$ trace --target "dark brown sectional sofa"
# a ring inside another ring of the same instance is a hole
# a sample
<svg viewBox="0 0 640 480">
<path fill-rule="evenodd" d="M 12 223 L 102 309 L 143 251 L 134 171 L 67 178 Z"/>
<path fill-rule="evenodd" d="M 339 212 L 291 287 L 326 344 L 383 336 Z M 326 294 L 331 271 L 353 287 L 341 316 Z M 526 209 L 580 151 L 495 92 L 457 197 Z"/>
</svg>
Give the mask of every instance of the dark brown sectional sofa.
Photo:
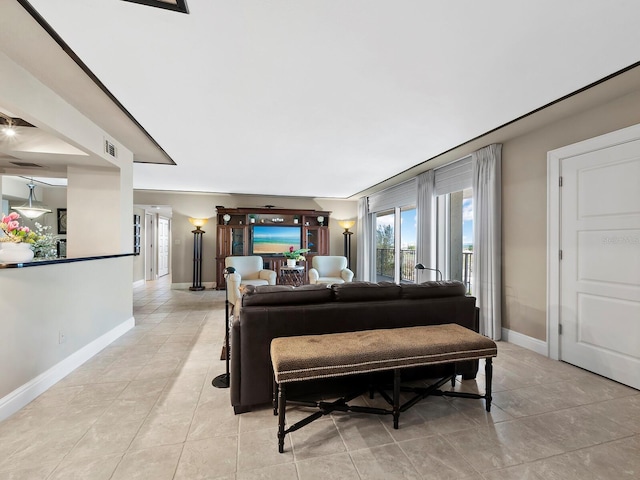
<svg viewBox="0 0 640 480">
<path fill-rule="evenodd" d="M 456 323 L 478 332 L 478 323 L 474 297 L 466 296 L 464 284 L 456 281 L 440 281 L 421 284 L 406 284 L 357 282 L 328 286 L 322 285 L 307 285 L 295 288 L 288 286 L 271 286 L 247 287 L 240 304 L 234 307 L 234 317 L 231 324 L 230 392 L 232 405 L 236 414 L 248 411 L 254 406 L 271 402 L 273 382 L 270 359 L 270 343 L 273 338 L 291 336 L 450 323 Z M 477 360 L 459 364 L 456 370 L 466 378 L 475 378 L 478 365 Z M 440 373 L 432 370 L 420 372 L 423 377 L 434 376 Z"/>
</svg>

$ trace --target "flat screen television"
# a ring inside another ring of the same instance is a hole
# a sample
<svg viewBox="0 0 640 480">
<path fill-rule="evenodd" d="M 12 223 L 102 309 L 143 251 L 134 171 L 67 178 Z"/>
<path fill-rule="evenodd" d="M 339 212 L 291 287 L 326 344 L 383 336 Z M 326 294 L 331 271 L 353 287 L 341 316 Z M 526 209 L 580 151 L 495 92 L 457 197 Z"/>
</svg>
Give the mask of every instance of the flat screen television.
<svg viewBox="0 0 640 480">
<path fill-rule="evenodd" d="M 252 227 L 251 244 L 252 255 L 272 255 L 281 254 L 292 247 L 296 250 L 301 248 L 302 232 L 301 226 L 269 225 L 256 225 Z"/>
</svg>

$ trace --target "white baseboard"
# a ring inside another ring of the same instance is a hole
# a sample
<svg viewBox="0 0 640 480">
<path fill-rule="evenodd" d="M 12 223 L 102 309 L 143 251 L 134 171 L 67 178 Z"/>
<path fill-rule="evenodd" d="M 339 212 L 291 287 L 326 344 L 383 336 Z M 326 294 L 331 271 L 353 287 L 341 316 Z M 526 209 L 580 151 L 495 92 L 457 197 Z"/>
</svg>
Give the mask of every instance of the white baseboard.
<svg viewBox="0 0 640 480">
<path fill-rule="evenodd" d="M 127 320 L 58 363 L 49 369 L 0 399 L 0 422 L 25 406 L 81 365 L 94 356 L 111 343 L 135 326 L 135 321 L 133 317 Z"/>
<path fill-rule="evenodd" d="M 502 334 L 501 340 L 526 348 L 544 356 L 549 356 L 548 347 L 548 343 L 546 342 L 508 329 L 502 328 L 501 332 Z"/>
<path fill-rule="evenodd" d="M 143 279 L 144 280 L 139 280 L 134 282 L 133 284 L 133 288 L 141 287 L 145 285 L 145 280 Z"/>
<path fill-rule="evenodd" d="M 188 288 L 192 286 L 192 283 L 172 283 L 171 285 L 171 289 L 174 290 L 188 290 Z M 212 289 L 216 287 L 216 282 L 202 282 L 202 286 L 206 289 Z"/>
</svg>

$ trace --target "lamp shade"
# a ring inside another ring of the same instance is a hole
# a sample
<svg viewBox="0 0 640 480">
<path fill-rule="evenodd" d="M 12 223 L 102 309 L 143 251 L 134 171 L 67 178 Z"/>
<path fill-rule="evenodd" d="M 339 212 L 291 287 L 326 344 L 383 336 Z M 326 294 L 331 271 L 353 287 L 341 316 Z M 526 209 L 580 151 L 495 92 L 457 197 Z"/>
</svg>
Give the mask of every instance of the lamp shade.
<svg viewBox="0 0 640 480">
<path fill-rule="evenodd" d="M 197 227 L 201 227 L 205 225 L 208 221 L 208 219 L 204 218 L 189 218 L 189 222 L 193 225 Z"/>
<path fill-rule="evenodd" d="M 23 216 L 30 219 L 35 219 L 46 213 L 51 213 L 51 210 L 40 204 L 36 199 L 34 189 L 35 191 L 35 185 L 32 180 L 28 185 L 29 190 L 29 194 L 28 201 L 24 204 L 17 207 L 13 207 L 13 209 L 19 212 Z"/>
<path fill-rule="evenodd" d="M 339 220 L 338 223 L 340 226 L 346 230 L 347 230 L 355 225 L 355 220 Z"/>
</svg>

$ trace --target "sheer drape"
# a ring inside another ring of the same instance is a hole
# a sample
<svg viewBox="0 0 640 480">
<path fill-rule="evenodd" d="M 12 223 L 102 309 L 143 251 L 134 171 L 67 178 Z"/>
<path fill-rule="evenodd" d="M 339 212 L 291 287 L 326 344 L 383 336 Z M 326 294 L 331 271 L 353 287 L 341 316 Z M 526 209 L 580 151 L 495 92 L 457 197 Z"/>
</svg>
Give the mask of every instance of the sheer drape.
<svg viewBox="0 0 640 480">
<path fill-rule="evenodd" d="M 472 153 L 473 171 L 474 247 L 474 259 L 472 279 L 472 293 L 477 299 L 477 304 L 480 310 L 480 332 L 494 340 L 499 340 L 501 336 L 501 154 L 502 144 L 493 144 Z"/>
<path fill-rule="evenodd" d="M 369 211 L 367 197 L 361 197 L 358 202 L 358 226 L 356 235 L 357 241 L 357 264 L 356 279 L 362 281 L 375 281 L 373 269 L 375 262 L 375 252 L 373 218 Z"/>
<path fill-rule="evenodd" d="M 429 170 L 417 176 L 417 244 L 416 249 L 417 259 L 417 263 L 422 263 L 425 267 L 436 268 L 435 255 L 435 176 L 434 170 Z M 426 270 L 416 270 L 416 282 L 419 283 L 429 280 L 434 272 Z"/>
</svg>

